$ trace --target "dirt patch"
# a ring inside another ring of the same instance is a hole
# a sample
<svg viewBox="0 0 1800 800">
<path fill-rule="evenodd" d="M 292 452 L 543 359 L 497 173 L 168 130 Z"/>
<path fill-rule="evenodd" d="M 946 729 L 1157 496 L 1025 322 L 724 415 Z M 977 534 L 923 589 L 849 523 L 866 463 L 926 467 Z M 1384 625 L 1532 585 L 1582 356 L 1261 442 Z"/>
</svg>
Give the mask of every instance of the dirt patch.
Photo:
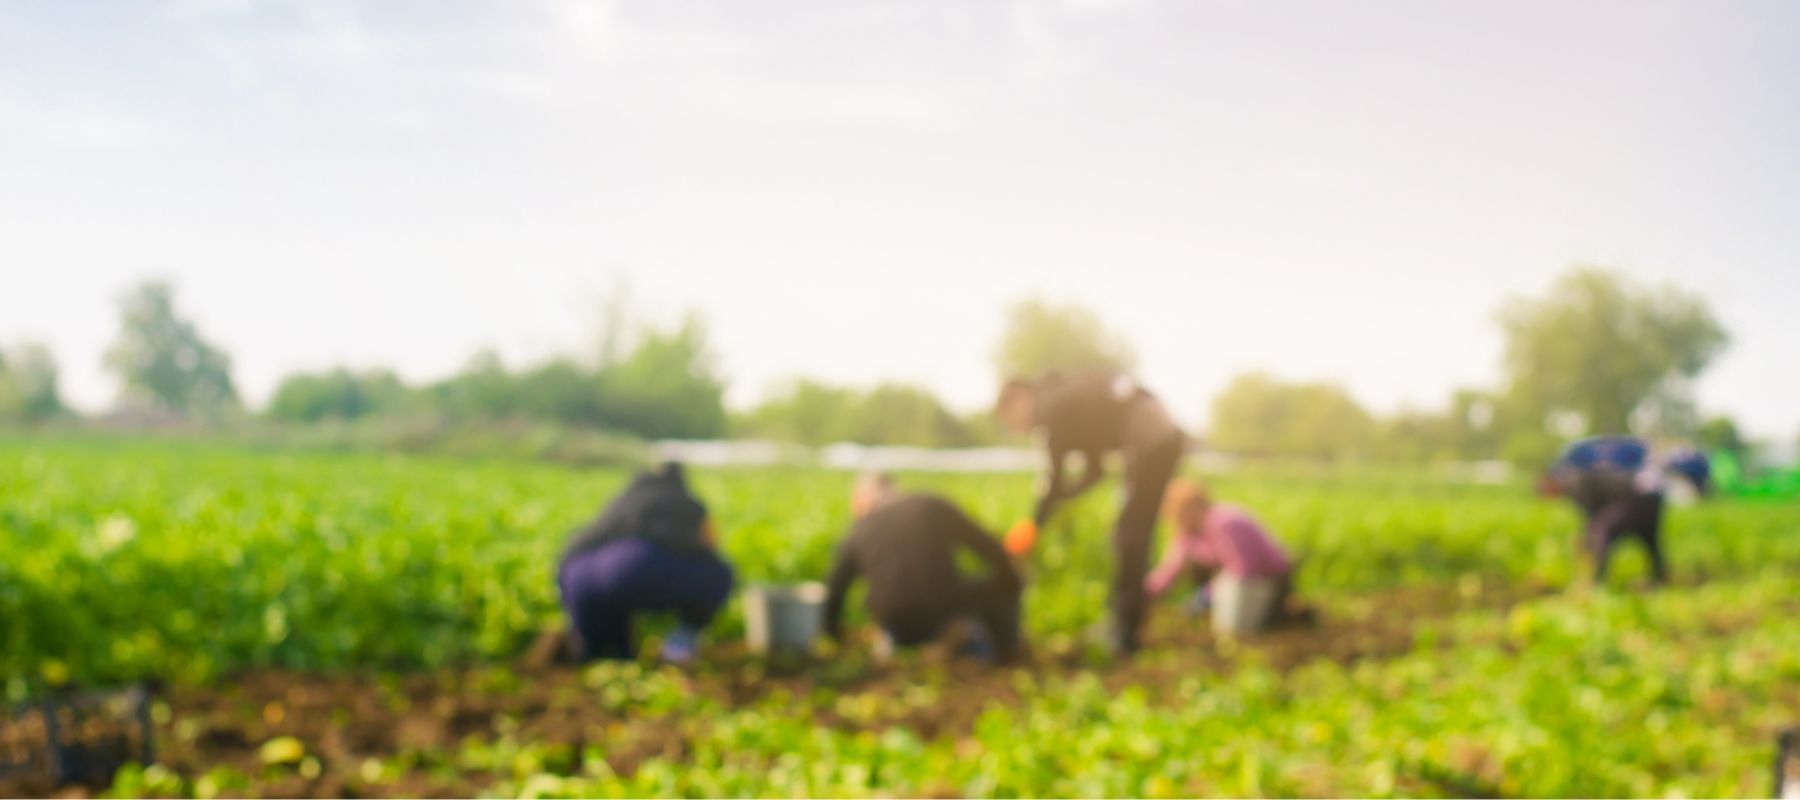
<svg viewBox="0 0 1800 800">
<path fill-rule="evenodd" d="M 777 671 L 731 644 L 710 650 L 705 664 L 678 678 L 683 706 L 644 715 L 632 701 L 607 701 L 574 665 L 542 665 L 542 652 L 513 665 L 402 676 L 323 674 L 269 670 L 246 674 L 214 686 L 176 688 L 164 697 L 170 713 L 158 721 L 159 764 L 191 779 L 223 766 L 251 776 L 255 784 L 225 792 L 273 796 L 468 796 L 495 781 L 504 764 L 490 772 L 451 767 L 445 754 L 468 741 L 491 742 L 504 737 L 550 747 L 544 771 L 574 773 L 589 745 L 598 745 L 612 771 L 627 775 L 648 758 L 686 756 L 698 707 L 736 709 L 829 691 L 846 702 L 820 704 L 810 718 L 816 724 L 851 730 L 906 727 L 924 740 L 965 736 L 978 716 L 992 705 L 1021 703 L 1020 672 L 1038 679 L 1094 671 L 1111 688 L 1157 684 L 1191 674 L 1225 674 L 1248 658 L 1284 671 L 1322 659 L 1342 664 L 1397 656 L 1413 650 L 1419 621 L 1475 608 L 1502 609 L 1553 590 L 1545 588 L 1475 584 L 1408 588 L 1362 598 L 1358 606 L 1387 609 L 1361 618 L 1323 613 L 1312 625 L 1293 626 L 1227 647 L 1213 640 L 1207 625 L 1168 607 L 1159 608 L 1149 624 L 1146 650 L 1130 662 L 1106 663 L 1080 647 L 1037 652 L 1015 668 L 996 669 L 930 649 L 888 664 L 870 664 L 858 654 Z M 303 766 L 266 767 L 258 748 L 277 737 L 293 737 L 305 752 Z M 926 682 L 950 688 L 924 703 L 881 703 L 882 714 L 855 714 L 857 698 L 900 699 Z M 47 787 L 0 779 L 0 795 L 42 795 Z M 379 765 L 397 758 L 408 767 L 394 775 Z M 65 792 L 78 797 L 87 790 L 75 786 Z"/>
</svg>

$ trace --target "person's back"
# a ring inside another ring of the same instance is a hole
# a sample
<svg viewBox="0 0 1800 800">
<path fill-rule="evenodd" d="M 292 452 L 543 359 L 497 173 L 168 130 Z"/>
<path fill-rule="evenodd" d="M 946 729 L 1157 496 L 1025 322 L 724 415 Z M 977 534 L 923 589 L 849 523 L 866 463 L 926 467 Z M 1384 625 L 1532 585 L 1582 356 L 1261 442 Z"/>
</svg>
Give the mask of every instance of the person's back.
<svg viewBox="0 0 1800 800">
<path fill-rule="evenodd" d="M 1207 545 L 1216 548 L 1216 558 L 1225 572 L 1245 576 L 1279 577 L 1287 575 L 1291 568 L 1291 560 L 1286 551 L 1248 511 L 1233 504 L 1218 502 L 1211 505 L 1206 516 L 1204 531 Z"/>
<path fill-rule="evenodd" d="M 1578 506 L 1586 516 L 1592 517 L 1610 505 L 1631 500 L 1639 491 L 1639 475 L 1644 469 L 1648 455 L 1647 445 L 1641 440 L 1626 436 L 1606 436 L 1586 439 L 1570 444 L 1551 467 L 1551 474 L 1560 491 Z"/>
<path fill-rule="evenodd" d="M 682 623 L 664 642 L 663 657 L 682 662 L 693 658 L 700 630 L 712 620 L 727 601 L 734 581 L 732 571 L 716 551 L 716 537 L 705 505 L 689 491 L 681 466 L 671 462 L 658 470 L 639 474 L 592 522 L 573 533 L 558 564 L 557 579 L 561 601 L 580 642 L 583 658 L 634 658 L 635 647 L 631 617 L 640 612 L 674 611 Z"/>
<path fill-rule="evenodd" d="M 573 534 L 564 549 L 562 561 L 621 539 L 636 538 L 652 541 L 675 552 L 691 554 L 705 552 L 711 548 L 705 541 L 706 507 L 691 492 L 686 483 L 684 469 L 672 462 L 655 471 L 646 471 L 635 476 L 630 484 L 604 508 L 601 514 Z"/>
<path fill-rule="evenodd" d="M 954 554 L 967 541 L 957 533 L 969 523 L 966 517 L 946 500 L 933 495 L 916 494 L 900 496 L 882 505 L 854 524 L 844 547 L 869 585 L 870 608 L 928 603 L 943 596 L 943 588 L 960 577 Z"/>
<path fill-rule="evenodd" d="M 1095 370 L 1066 374 L 1053 373 L 1038 379 L 1037 424 L 1045 431 L 1051 447 L 1059 450 L 1097 454 L 1116 451 L 1128 452 L 1152 449 L 1171 436 L 1179 436 L 1180 432 L 1155 398 L 1129 377 L 1112 371 Z"/>
<path fill-rule="evenodd" d="M 869 583 L 865 607 L 894 643 L 909 647 L 937 637 L 955 619 L 979 621 L 1003 660 L 1012 657 L 1018 645 L 1019 576 L 999 543 L 946 499 L 929 495 L 904 495 L 894 492 L 887 477 L 879 475 L 863 478 L 852 504 L 857 520 L 839 547 L 828 583 L 824 631 L 833 638 L 840 638 L 842 610 L 852 583 L 860 577 Z M 964 548 L 980 558 L 988 570 L 985 576 L 965 574 L 958 566 L 956 556 Z"/>
</svg>

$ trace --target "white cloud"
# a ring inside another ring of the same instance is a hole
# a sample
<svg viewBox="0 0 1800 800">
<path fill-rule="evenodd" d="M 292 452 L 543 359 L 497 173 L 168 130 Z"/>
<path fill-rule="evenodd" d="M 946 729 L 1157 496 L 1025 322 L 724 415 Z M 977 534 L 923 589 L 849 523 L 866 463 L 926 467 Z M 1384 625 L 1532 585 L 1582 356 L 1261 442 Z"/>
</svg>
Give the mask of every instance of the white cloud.
<svg viewBox="0 0 1800 800">
<path fill-rule="evenodd" d="M 922 92 L 853 90 L 845 92 L 831 104 L 840 117 L 847 119 L 895 123 L 915 127 L 945 127 L 961 121 L 962 111 L 953 100 L 942 95 L 935 95 Z"/>
<path fill-rule="evenodd" d="M 1152 4 L 1152 0 L 1060 0 L 1050 5 L 1072 14 L 1093 15 L 1137 14 L 1147 11 Z"/>
<path fill-rule="evenodd" d="M 311 74 L 320 70 L 367 71 L 395 58 L 404 42 L 378 33 L 367 24 L 357 4 L 335 0 L 175 0 L 174 10 L 187 17 L 200 48 L 218 62 L 227 78 L 240 89 L 265 89 L 277 76 Z"/>
<path fill-rule="evenodd" d="M 79 149 L 119 150 L 154 146 L 166 137 L 166 128 L 158 122 L 128 113 L 86 104 L 38 101 L 12 96 L 0 90 L 0 128 L 22 132 L 31 138 L 52 146 Z"/>
<path fill-rule="evenodd" d="M 617 53 L 620 41 L 620 24 L 613 3 L 608 0 L 548 0 L 550 23 L 585 55 L 591 58 L 609 59 Z"/>
<path fill-rule="evenodd" d="M 296 7 L 304 21 L 302 28 L 291 40 L 291 46 L 301 54 L 319 57 L 341 66 L 356 66 L 366 64 L 384 52 L 392 49 L 392 43 L 377 35 L 366 27 L 353 6 L 318 2 L 307 2 Z"/>
<path fill-rule="evenodd" d="M 228 16 L 246 14 L 258 4 L 260 0 L 170 0 L 167 7 L 173 13 L 184 16 Z"/>
<path fill-rule="evenodd" d="M 573 89 L 565 82 L 555 78 L 545 70 L 494 69 L 473 71 L 464 74 L 459 82 L 463 86 L 479 94 L 508 101 L 555 107 L 567 107 L 573 105 L 576 98 Z"/>
<path fill-rule="evenodd" d="M 1095 34 L 1095 29 L 1108 24 L 1138 25 L 1151 19 L 1154 9 L 1154 0 L 1013 0 L 1007 8 L 1006 23 L 1017 48 L 1016 60 L 1019 70 L 1027 77 L 1041 80 L 1065 78 L 1092 69 L 1097 60 L 1096 43 L 1106 38 Z"/>
</svg>

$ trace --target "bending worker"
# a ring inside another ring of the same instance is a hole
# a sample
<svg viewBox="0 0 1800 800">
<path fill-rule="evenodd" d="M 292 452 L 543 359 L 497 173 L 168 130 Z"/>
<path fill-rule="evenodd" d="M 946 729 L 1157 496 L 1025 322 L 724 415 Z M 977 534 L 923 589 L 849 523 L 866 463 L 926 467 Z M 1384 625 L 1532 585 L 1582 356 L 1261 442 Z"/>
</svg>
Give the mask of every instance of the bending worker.
<svg viewBox="0 0 1800 800">
<path fill-rule="evenodd" d="M 1177 470 L 1187 439 L 1159 401 L 1128 377 L 1107 370 L 1066 375 L 1051 372 L 1033 381 L 1011 380 L 1003 387 L 996 410 L 1002 422 L 1017 433 L 1041 432 L 1049 457 L 1049 470 L 1024 540 L 1011 549 L 1020 554 L 1059 506 L 1095 485 L 1103 476 L 1103 458 L 1112 451 L 1122 454 L 1125 497 L 1111 536 L 1115 555 L 1110 593 L 1111 620 L 1107 641 L 1116 656 L 1135 652 L 1146 607 L 1143 586 L 1151 542 L 1165 486 Z M 1082 477 L 1072 483 L 1065 481 L 1065 461 L 1071 453 L 1080 453 L 1084 464 Z"/>
<path fill-rule="evenodd" d="M 733 585 L 733 571 L 717 552 L 716 534 L 705 506 L 689 491 L 681 465 L 671 462 L 655 471 L 640 473 L 598 518 L 573 534 L 561 560 L 558 575 L 561 600 L 579 640 L 582 659 L 633 659 L 632 617 L 638 613 L 673 611 L 680 625 L 664 642 L 662 657 L 683 664 L 695 656 L 700 632 L 725 605 Z"/>
<path fill-rule="evenodd" d="M 1195 612 L 1210 606 L 1213 611 L 1215 631 L 1249 633 L 1267 629 L 1288 620 L 1287 600 L 1292 591 L 1293 562 L 1286 550 L 1249 511 L 1232 504 L 1213 501 L 1204 486 L 1180 478 L 1171 483 L 1163 506 L 1164 515 L 1174 532 L 1161 563 L 1145 578 L 1146 592 L 1152 597 L 1162 596 L 1185 571 L 1207 576 L 1190 607 Z M 1222 603 L 1216 588 L 1238 595 L 1231 604 Z M 1226 609 L 1236 611 L 1236 618 L 1227 618 Z"/>
<path fill-rule="evenodd" d="M 841 618 L 848 591 L 859 576 L 868 580 L 867 610 L 892 645 L 915 646 L 940 638 L 956 623 L 962 623 L 978 653 L 986 651 L 1002 662 L 1019 654 L 1021 579 L 999 543 L 948 501 L 934 495 L 899 493 L 886 474 L 869 474 L 859 479 L 852 497 L 853 527 L 838 549 L 828 583 L 824 628 L 826 635 L 841 642 Z M 977 578 L 959 571 L 954 557 L 961 548 L 970 551 L 987 566 L 987 575 Z"/>
<path fill-rule="evenodd" d="M 1545 474 L 1540 484 L 1544 494 L 1566 496 L 1576 504 L 1585 519 L 1584 546 L 1595 562 L 1594 581 L 1604 581 L 1614 545 L 1632 537 L 1643 543 L 1649 558 L 1654 582 L 1665 583 L 1668 576 L 1660 542 L 1662 514 L 1664 503 L 1664 471 L 1675 473 L 1703 494 L 1710 489 L 1710 471 L 1703 456 L 1691 451 L 1679 451 L 1659 468 L 1653 463 L 1648 445 L 1641 439 L 1625 436 L 1589 438 L 1570 445 Z"/>
</svg>

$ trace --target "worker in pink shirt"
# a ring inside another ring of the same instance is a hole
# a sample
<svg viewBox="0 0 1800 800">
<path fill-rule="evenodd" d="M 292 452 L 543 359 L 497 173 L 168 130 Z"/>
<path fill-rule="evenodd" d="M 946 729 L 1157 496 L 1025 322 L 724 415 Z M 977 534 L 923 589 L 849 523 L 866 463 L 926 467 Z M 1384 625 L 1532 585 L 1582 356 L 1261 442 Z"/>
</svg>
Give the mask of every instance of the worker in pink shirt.
<svg viewBox="0 0 1800 800">
<path fill-rule="evenodd" d="M 1286 617 L 1286 601 L 1292 587 L 1292 561 L 1285 550 L 1252 515 L 1236 505 L 1214 502 L 1201 485 L 1177 478 L 1166 490 L 1163 514 L 1175 533 L 1160 564 L 1145 577 L 1145 592 L 1152 597 L 1163 595 L 1188 567 L 1210 576 L 1202 592 L 1212 609 L 1215 630 L 1224 634 L 1251 633 L 1266 629 Z"/>
</svg>

